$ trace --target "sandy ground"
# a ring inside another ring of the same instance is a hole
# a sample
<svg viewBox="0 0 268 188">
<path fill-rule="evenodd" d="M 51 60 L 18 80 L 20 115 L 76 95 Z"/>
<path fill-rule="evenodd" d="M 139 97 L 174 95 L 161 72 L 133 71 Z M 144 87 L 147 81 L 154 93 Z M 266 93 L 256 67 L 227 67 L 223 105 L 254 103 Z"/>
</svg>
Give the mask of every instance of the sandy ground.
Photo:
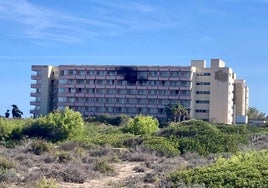
<svg viewBox="0 0 268 188">
<path fill-rule="evenodd" d="M 116 171 L 117 174 L 113 176 L 109 176 L 98 178 L 100 179 L 95 179 L 89 180 L 82 184 L 66 183 L 60 183 L 60 187 L 63 188 L 116 188 L 120 187 L 120 182 L 124 182 L 127 179 L 131 177 L 138 176 L 144 176 L 145 174 L 144 172 L 140 173 L 141 172 L 135 172 L 134 168 L 141 165 L 141 162 L 121 162 L 119 163 L 113 163 L 112 165 L 115 167 Z"/>
</svg>

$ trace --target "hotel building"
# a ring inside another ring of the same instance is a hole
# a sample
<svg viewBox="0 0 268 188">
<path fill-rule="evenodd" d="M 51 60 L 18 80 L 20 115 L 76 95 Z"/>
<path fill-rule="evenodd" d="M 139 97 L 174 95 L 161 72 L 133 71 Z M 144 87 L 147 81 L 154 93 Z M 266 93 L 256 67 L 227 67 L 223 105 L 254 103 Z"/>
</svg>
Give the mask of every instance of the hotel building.
<svg viewBox="0 0 268 188">
<path fill-rule="evenodd" d="M 201 119 L 206 121 L 230 124 L 237 123 L 247 123 L 247 118 L 246 113 L 248 106 L 248 88 L 244 80 L 237 80 L 235 74 L 231 68 L 225 66 L 225 63 L 219 59 L 211 59 L 211 67 L 207 67 L 205 60 L 193 60 L 190 66 L 106 66 L 84 65 L 67 65 L 51 66 L 33 65 L 31 70 L 35 72 L 31 77 L 33 81 L 31 85 L 32 91 L 30 96 L 34 98 L 30 104 L 34 107 L 30 112 L 34 117 L 45 115 L 54 110 L 60 110 L 69 107 L 80 112 L 85 116 L 107 113 L 112 115 L 125 114 L 132 116 L 139 114 L 151 115 L 157 118 L 162 119 L 166 119 L 165 106 L 169 104 L 181 104 L 189 110 L 189 118 Z"/>
</svg>

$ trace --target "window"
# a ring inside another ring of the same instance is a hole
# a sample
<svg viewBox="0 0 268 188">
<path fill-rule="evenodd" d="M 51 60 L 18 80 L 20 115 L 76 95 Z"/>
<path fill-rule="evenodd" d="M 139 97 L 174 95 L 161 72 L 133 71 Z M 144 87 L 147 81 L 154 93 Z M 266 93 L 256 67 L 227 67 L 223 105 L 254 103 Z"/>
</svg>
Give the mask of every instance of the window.
<svg viewBox="0 0 268 188">
<path fill-rule="evenodd" d="M 75 93 L 76 91 L 76 89 L 74 88 L 68 88 L 68 92 L 71 93 Z"/>
<path fill-rule="evenodd" d="M 183 71 L 179 73 L 181 74 L 180 75 L 184 77 L 190 76 L 191 73 L 188 71 Z"/>
<path fill-rule="evenodd" d="M 156 108 L 150 108 L 149 110 L 151 114 L 155 114 L 159 112 L 158 111 Z"/>
<path fill-rule="evenodd" d="M 169 93 L 169 91 L 167 90 L 159 90 L 159 94 L 162 95 L 168 95 Z"/>
<path fill-rule="evenodd" d="M 59 88 L 59 93 L 63 93 L 67 91 L 66 90 L 65 88 Z"/>
<path fill-rule="evenodd" d="M 97 71 L 97 75 L 102 76 L 104 76 L 106 71 L 102 70 L 98 70 L 100 71 Z"/>
<path fill-rule="evenodd" d="M 199 104 L 209 104 L 209 100 L 196 100 L 196 103 Z"/>
<path fill-rule="evenodd" d="M 136 104 L 137 103 L 137 99 L 129 99 L 129 103 L 132 104 Z"/>
<path fill-rule="evenodd" d="M 158 71 L 150 71 L 149 75 L 153 77 L 154 77 L 158 75 L 157 72 Z"/>
<path fill-rule="evenodd" d="M 210 85 L 210 82 L 197 82 L 196 85 Z"/>
<path fill-rule="evenodd" d="M 90 102 L 88 103 L 93 102 L 95 101 L 95 98 L 86 98 L 86 102 Z"/>
<path fill-rule="evenodd" d="M 116 75 L 116 71 L 109 71 L 108 70 L 107 75 L 112 76 Z"/>
<path fill-rule="evenodd" d="M 96 93 L 99 94 L 105 94 L 106 93 L 106 89 L 96 89 Z"/>
<path fill-rule="evenodd" d="M 130 91 L 129 89 L 129 94 L 132 95 L 137 94 L 137 90 L 131 89 Z"/>
<path fill-rule="evenodd" d="M 76 84 L 85 84 L 86 82 L 86 80 L 80 79 L 79 78 L 76 82 L 78 83 Z"/>
<path fill-rule="evenodd" d="M 127 90 L 123 89 L 119 89 L 121 90 L 118 90 L 118 94 L 127 94 Z"/>
<path fill-rule="evenodd" d="M 108 103 L 116 103 L 117 102 L 116 98 L 109 98 L 107 99 Z"/>
<path fill-rule="evenodd" d="M 119 98 L 118 101 L 119 103 L 124 104 L 128 101 L 124 98 Z"/>
<path fill-rule="evenodd" d="M 74 70 L 69 70 L 69 75 L 75 75 L 76 73 L 76 71 Z"/>
<path fill-rule="evenodd" d="M 114 80 L 107 80 L 107 85 L 114 85 Z"/>
<path fill-rule="evenodd" d="M 96 102 L 103 103 L 107 102 L 106 101 L 106 98 L 100 97 L 101 98 L 96 98 Z"/>
<path fill-rule="evenodd" d="M 181 95 L 186 96 L 190 96 L 190 91 L 188 90 L 181 90 L 180 93 Z"/>
<path fill-rule="evenodd" d="M 109 113 L 115 112 L 114 111 L 113 107 L 108 107 L 107 110 Z"/>
<path fill-rule="evenodd" d="M 128 107 L 128 112 L 131 113 L 137 113 L 137 108 L 130 107 L 129 109 Z"/>
<path fill-rule="evenodd" d="M 150 82 L 149 80 L 149 85 L 152 86 L 153 86 L 157 85 L 157 81 L 155 80 L 151 80 Z"/>
<path fill-rule="evenodd" d="M 166 71 L 162 71 L 161 73 L 160 71 L 160 76 L 166 77 L 170 76 L 170 72 Z"/>
<path fill-rule="evenodd" d="M 156 95 L 158 92 L 158 90 L 152 89 L 154 90 L 149 90 L 149 94 L 154 95 Z"/>
<path fill-rule="evenodd" d="M 179 76 L 179 72 L 177 71 L 172 71 L 171 74 L 171 76 L 175 77 Z"/>
<path fill-rule="evenodd" d="M 147 92 L 149 91 L 146 90 L 138 90 L 138 92 L 137 90 L 138 94 L 142 95 L 149 94 Z"/>
<path fill-rule="evenodd" d="M 157 99 L 148 99 L 148 103 L 151 104 L 157 104 Z"/>
<path fill-rule="evenodd" d="M 211 76 L 211 73 L 207 72 L 203 73 L 197 73 L 197 76 Z"/>
<path fill-rule="evenodd" d="M 142 104 L 146 104 L 147 103 L 147 99 L 142 98 L 138 98 L 137 101 L 138 103 Z"/>
<path fill-rule="evenodd" d="M 75 98 L 73 97 L 68 97 L 67 101 L 68 99 L 68 102 L 75 102 Z"/>
<path fill-rule="evenodd" d="M 107 93 L 112 94 L 116 94 L 116 90 L 114 89 L 107 89 Z"/>
<path fill-rule="evenodd" d="M 139 71 L 139 77 L 146 78 L 147 78 L 148 74 L 148 72 L 141 71 L 140 73 Z"/>
<path fill-rule="evenodd" d="M 86 91 L 86 93 L 93 94 L 95 91 L 95 89 L 93 88 L 88 88 Z"/>
<path fill-rule="evenodd" d="M 87 75 L 91 76 L 95 75 L 95 71 L 93 70 L 88 70 L 87 73 Z"/>
<path fill-rule="evenodd" d="M 196 94 L 210 94 L 210 91 L 196 91 Z"/>
<path fill-rule="evenodd" d="M 195 112 L 198 113 L 208 113 L 209 111 L 210 110 L 202 109 L 196 109 Z"/>
<path fill-rule="evenodd" d="M 101 85 L 105 85 L 105 80 L 96 80 L 96 84 Z"/>
<path fill-rule="evenodd" d="M 94 85 L 95 84 L 95 80 L 87 80 L 86 83 L 90 85 Z"/>
<path fill-rule="evenodd" d="M 178 86 L 179 84 L 179 82 L 177 81 L 170 81 L 170 86 Z"/>
<path fill-rule="evenodd" d="M 76 84 L 76 80 L 74 79 L 69 79 L 68 82 L 70 84 Z"/>
</svg>

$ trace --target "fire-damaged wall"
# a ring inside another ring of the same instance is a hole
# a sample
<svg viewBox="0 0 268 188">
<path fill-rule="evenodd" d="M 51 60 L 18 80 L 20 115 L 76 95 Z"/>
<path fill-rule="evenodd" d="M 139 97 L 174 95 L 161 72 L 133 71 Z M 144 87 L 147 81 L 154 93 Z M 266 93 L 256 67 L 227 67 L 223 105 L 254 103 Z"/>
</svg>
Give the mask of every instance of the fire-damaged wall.
<svg viewBox="0 0 268 188">
<path fill-rule="evenodd" d="M 117 70 L 117 75 L 120 75 L 124 77 L 124 81 L 125 80 L 130 84 L 136 84 L 137 82 L 138 80 L 138 82 L 143 81 L 147 81 L 148 79 L 148 77 L 146 76 L 142 76 L 138 73 L 141 71 L 138 71 L 135 67 L 121 66 L 123 67 L 118 67 Z"/>
</svg>

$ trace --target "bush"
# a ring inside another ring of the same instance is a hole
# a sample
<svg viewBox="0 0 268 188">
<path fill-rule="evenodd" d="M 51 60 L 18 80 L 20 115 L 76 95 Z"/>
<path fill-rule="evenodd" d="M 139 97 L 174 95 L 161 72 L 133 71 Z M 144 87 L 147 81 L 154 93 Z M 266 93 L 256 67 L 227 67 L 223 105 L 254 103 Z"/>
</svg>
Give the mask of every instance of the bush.
<svg viewBox="0 0 268 188">
<path fill-rule="evenodd" d="M 39 181 L 36 183 L 37 188 L 59 188 L 59 186 L 56 180 L 51 178 L 44 178 L 46 177 L 43 178 Z"/>
<path fill-rule="evenodd" d="M 158 120 L 154 118 L 151 116 L 137 115 L 139 116 L 135 116 L 133 120 L 132 118 L 129 123 L 122 129 L 123 132 L 127 132 L 132 133 L 136 135 L 149 135 L 155 133 L 159 128 L 159 124 Z"/>
<path fill-rule="evenodd" d="M 79 112 L 76 112 L 68 108 L 65 108 L 63 112 L 56 111 L 47 115 L 47 116 L 42 117 L 38 118 L 35 122 L 25 128 L 23 132 L 30 137 L 38 137 L 49 140 L 54 142 L 59 141 L 61 141 L 67 139 L 71 139 L 83 133 L 84 129 L 84 122 L 82 116 Z"/>
<path fill-rule="evenodd" d="M 144 141 L 144 145 L 150 149 L 154 151 L 158 154 L 162 156 L 171 157 L 175 157 L 173 156 L 179 155 L 178 144 L 179 143 L 173 142 L 163 137 L 154 137 L 149 139 L 148 139 Z"/>
<path fill-rule="evenodd" d="M 161 130 L 158 134 L 159 136 L 163 136 L 167 138 L 171 138 L 179 143 L 179 149 L 181 153 L 185 153 L 188 151 L 195 151 L 202 155 L 208 155 L 209 153 L 232 152 L 238 151 L 239 144 L 246 143 L 247 138 L 247 134 L 244 134 L 245 130 L 239 130 L 239 128 L 231 128 L 228 131 L 228 127 L 220 127 L 220 129 L 216 126 L 207 122 L 196 120 L 191 120 L 186 122 L 178 123 L 173 123 L 168 127 Z M 237 133 L 237 131 L 243 132 L 243 134 Z"/>
<path fill-rule="evenodd" d="M 16 139 L 21 139 L 22 137 L 22 129 L 28 122 L 28 120 L 16 119 L 8 119 L 0 118 L 0 141 L 10 141 Z M 29 121 L 30 123 L 30 120 Z"/>
<path fill-rule="evenodd" d="M 51 145 L 45 141 L 41 140 L 34 140 L 30 145 L 29 151 L 32 151 L 34 154 L 39 155 L 40 155 L 46 152 L 50 151 Z"/>
<path fill-rule="evenodd" d="M 98 161 L 97 159 L 94 170 L 98 171 L 103 174 L 113 174 L 115 171 L 114 167 L 112 165 L 108 164 L 108 161 L 104 159 L 99 159 Z"/>
<path fill-rule="evenodd" d="M 268 183 L 267 177 L 268 175 L 268 150 L 262 150 L 264 151 L 257 152 L 255 151 L 243 153 L 239 153 L 235 155 L 228 159 L 223 158 L 219 158 L 215 163 L 209 166 L 202 167 L 198 167 L 191 169 L 178 170 L 170 175 L 168 179 L 173 182 L 176 186 L 174 187 L 178 187 L 184 183 L 190 187 L 195 184 L 203 184 L 207 187 L 267 187 Z"/>
<path fill-rule="evenodd" d="M 126 115 L 122 114 L 123 115 L 112 115 L 114 116 L 107 114 L 101 114 L 91 117 L 87 118 L 86 121 L 89 122 L 93 122 L 97 121 L 103 123 L 112 125 L 117 126 L 122 126 L 124 125 L 129 121 L 130 117 Z"/>
<path fill-rule="evenodd" d="M 0 168 L 3 169 L 9 169 L 14 168 L 14 163 L 13 162 L 9 160 L 4 157 L 0 157 Z"/>
</svg>

